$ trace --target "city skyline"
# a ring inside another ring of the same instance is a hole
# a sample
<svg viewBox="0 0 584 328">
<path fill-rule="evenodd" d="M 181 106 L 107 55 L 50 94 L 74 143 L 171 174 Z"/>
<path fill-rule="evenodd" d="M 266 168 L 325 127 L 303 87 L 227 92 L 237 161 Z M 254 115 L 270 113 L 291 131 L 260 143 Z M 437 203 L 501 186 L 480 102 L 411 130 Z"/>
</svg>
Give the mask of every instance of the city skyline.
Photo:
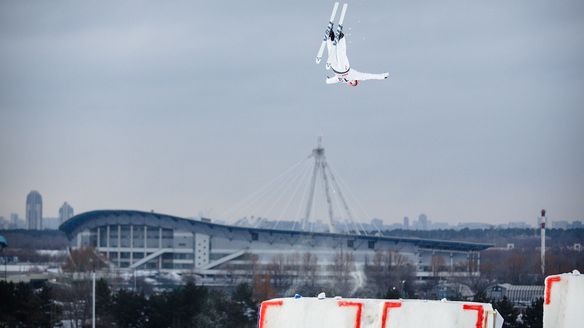
<svg viewBox="0 0 584 328">
<path fill-rule="evenodd" d="M 491 221 L 455 220 L 449 220 L 442 218 L 431 218 L 425 213 L 421 213 L 412 219 L 408 216 L 404 216 L 401 220 L 375 217 L 363 217 L 357 218 L 358 222 L 371 225 L 373 227 L 382 225 L 390 229 L 425 230 L 448 229 L 497 227 L 510 228 L 538 228 L 540 223 L 540 216 L 536 216 L 534 220 L 530 220 L 512 219 L 495 223 Z M 41 218 L 43 229 L 56 229 L 56 227 L 75 215 L 73 207 L 66 201 L 59 207 L 58 213 L 58 217 L 42 215 L 42 207 L 43 209 L 42 197 L 37 191 L 32 190 L 27 197 L 27 209 L 29 196 L 36 193 L 41 197 Z M 581 228 L 584 222 L 584 218 L 554 218 L 549 220 L 551 228 L 567 229 L 573 227 Z M 26 216 L 22 221 L 18 212 L 11 212 L 9 221 L 5 219 L 4 213 L 0 210 L 0 217 L 15 228 L 23 228 L 18 221 L 28 229 L 28 220 Z M 272 222 L 280 221 L 285 222 L 287 218 L 280 218 L 262 217 Z M 326 217 L 315 217 L 314 221 L 321 225 L 326 221 Z M 233 222 L 227 222 L 221 218 L 209 218 L 221 223 L 235 223 Z M 184 215 L 181 217 L 201 219 L 201 216 L 194 216 Z M 96 208 L 86 211 L 101 210 L 108 210 L 104 208 Z M 157 212 L 161 214 L 169 214 L 167 213 Z M 239 217 L 238 220 L 245 218 Z M 46 224 L 47 220 L 51 223 Z M 336 219 L 342 219 L 341 216 Z"/>
<path fill-rule="evenodd" d="M 350 188 L 370 218 L 401 221 L 404 216 L 415 218 L 421 213 L 453 224 L 461 220 L 498 223 L 520 220 L 535 220 L 540 209 L 547 208 L 550 217 L 573 220 L 584 217 L 584 157 L 583 142 L 584 64 L 584 3 L 574 0 L 554 4 L 541 0 L 532 1 L 473 3 L 454 1 L 444 3 L 370 0 L 351 4 L 345 24 L 349 58 L 358 71 L 390 71 L 390 79 L 378 83 L 367 81 L 355 88 L 325 85 L 326 69 L 313 63 L 331 2 L 267 3 L 252 7 L 237 2 L 227 11 L 224 4 L 183 1 L 134 5 L 105 1 L 93 4 L 0 2 L 0 180 L 0 211 L 23 213 L 24 196 L 32 189 L 43 192 L 45 212 L 57 218 L 59 206 L 67 199 L 79 213 L 96 209 L 135 209 L 188 217 L 202 214 L 214 219 L 308 154 L 321 134 L 329 162 Z"/>
</svg>

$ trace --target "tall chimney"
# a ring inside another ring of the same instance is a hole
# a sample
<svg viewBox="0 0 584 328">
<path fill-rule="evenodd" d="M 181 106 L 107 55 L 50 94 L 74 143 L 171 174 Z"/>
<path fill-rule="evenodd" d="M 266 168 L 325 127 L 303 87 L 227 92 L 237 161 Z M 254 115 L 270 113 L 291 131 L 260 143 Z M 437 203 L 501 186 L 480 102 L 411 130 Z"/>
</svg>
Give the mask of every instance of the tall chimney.
<svg viewBox="0 0 584 328">
<path fill-rule="evenodd" d="M 541 213 L 541 221 L 540 225 L 541 231 L 541 268 L 542 276 L 546 277 L 545 276 L 545 232 L 547 219 L 546 216 L 546 210 L 542 208 Z"/>
</svg>

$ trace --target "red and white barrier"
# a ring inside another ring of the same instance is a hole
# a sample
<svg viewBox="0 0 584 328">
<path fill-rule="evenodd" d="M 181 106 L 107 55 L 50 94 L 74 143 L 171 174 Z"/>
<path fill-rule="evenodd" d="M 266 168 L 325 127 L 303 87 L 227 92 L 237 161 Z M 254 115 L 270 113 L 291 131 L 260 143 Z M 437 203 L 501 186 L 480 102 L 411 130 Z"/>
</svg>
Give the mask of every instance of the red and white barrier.
<svg viewBox="0 0 584 328">
<path fill-rule="evenodd" d="M 584 327 L 584 276 L 575 270 L 574 272 L 557 275 L 549 276 L 545 279 L 544 312 L 544 328 L 569 328 Z"/>
<path fill-rule="evenodd" d="M 489 303 L 458 302 L 448 301 L 407 300 L 350 299 L 332 298 L 319 299 L 314 298 L 281 298 L 263 302 L 261 306 L 258 328 L 301 328 L 306 327 L 333 328 L 409 328 L 432 327 L 465 328 L 502 328 L 503 320 Z"/>
</svg>

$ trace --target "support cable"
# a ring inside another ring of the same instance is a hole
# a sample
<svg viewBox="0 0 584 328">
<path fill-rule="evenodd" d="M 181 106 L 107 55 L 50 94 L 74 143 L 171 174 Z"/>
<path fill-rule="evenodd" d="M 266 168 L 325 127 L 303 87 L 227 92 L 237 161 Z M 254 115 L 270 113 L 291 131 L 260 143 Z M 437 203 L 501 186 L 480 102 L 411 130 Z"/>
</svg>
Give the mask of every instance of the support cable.
<svg viewBox="0 0 584 328">
<path fill-rule="evenodd" d="M 260 204 L 262 204 L 264 208 L 259 209 L 258 213 L 263 213 L 266 218 L 276 218 L 271 215 L 273 210 L 279 203 L 282 198 L 287 192 L 290 186 L 294 181 L 298 179 L 302 172 L 301 170 L 295 170 L 296 175 L 291 174 L 285 179 L 268 194 L 262 199 L 260 199 Z"/>
<path fill-rule="evenodd" d="M 307 178 L 310 172 L 310 166 L 306 166 L 302 173 L 302 174 L 298 182 L 288 203 L 279 216 L 283 218 L 290 208 L 293 201 L 297 199 L 298 192 L 299 192 L 301 188 L 304 184 L 305 179 Z M 292 218 L 295 220 L 298 218 Z"/>
<path fill-rule="evenodd" d="M 297 167 L 306 161 L 307 161 L 307 157 L 290 167 L 279 175 L 245 198 L 241 201 L 236 204 L 232 209 L 228 210 L 221 215 L 225 217 L 229 214 L 235 215 L 239 213 L 243 210 L 246 210 L 261 196 L 273 185 Z"/>
<path fill-rule="evenodd" d="M 283 188 L 281 192 L 275 193 L 273 194 L 278 196 L 273 202 L 271 207 L 265 212 L 266 216 L 266 217 L 270 217 L 275 220 L 279 220 L 279 218 L 275 216 L 270 216 L 280 201 L 287 192 L 290 186 L 292 186 L 293 187 L 296 183 L 302 176 L 304 172 L 299 170 L 298 174 L 297 174 L 291 178 L 282 183 Z"/>
<path fill-rule="evenodd" d="M 328 167 L 331 172 L 333 172 L 333 173 L 338 180 L 338 184 L 339 188 L 343 188 L 344 190 L 348 191 L 348 195 L 353 201 L 364 215 L 368 218 L 370 217 L 368 213 L 363 208 L 358 200 L 354 195 L 349 187 L 342 177 L 336 174 L 335 175 L 336 170 L 334 170 L 332 166 L 329 165 Z M 361 224 L 361 230 L 366 234 L 364 235 L 368 235 L 366 230 L 358 220 L 357 221 L 360 226 Z M 345 202 L 346 204 L 346 199 Z"/>
</svg>

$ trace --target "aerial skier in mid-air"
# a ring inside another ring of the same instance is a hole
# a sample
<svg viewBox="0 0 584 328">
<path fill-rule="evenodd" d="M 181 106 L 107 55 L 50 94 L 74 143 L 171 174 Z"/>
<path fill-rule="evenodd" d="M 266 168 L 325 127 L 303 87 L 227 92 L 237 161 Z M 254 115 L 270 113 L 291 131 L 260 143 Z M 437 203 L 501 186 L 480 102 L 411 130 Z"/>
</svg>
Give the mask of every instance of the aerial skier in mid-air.
<svg viewBox="0 0 584 328">
<path fill-rule="evenodd" d="M 361 80 L 381 80 L 389 78 L 389 73 L 374 74 L 359 72 L 350 67 L 349 61 L 346 54 L 346 39 L 343 32 L 343 23 L 348 4 L 343 5 L 336 33 L 332 30 L 334 25 L 333 21 L 336 15 L 339 3 L 335 2 L 329 23 L 325 31 L 325 34 L 316 58 L 316 64 L 320 63 L 326 45 L 328 53 L 328 58 L 326 64 L 326 68 L 332 70 L 336 75 L 332 77 L 327 77 L 326 84 L 346 83 L 350 86 L 357 86 Z"/>
</svg>

